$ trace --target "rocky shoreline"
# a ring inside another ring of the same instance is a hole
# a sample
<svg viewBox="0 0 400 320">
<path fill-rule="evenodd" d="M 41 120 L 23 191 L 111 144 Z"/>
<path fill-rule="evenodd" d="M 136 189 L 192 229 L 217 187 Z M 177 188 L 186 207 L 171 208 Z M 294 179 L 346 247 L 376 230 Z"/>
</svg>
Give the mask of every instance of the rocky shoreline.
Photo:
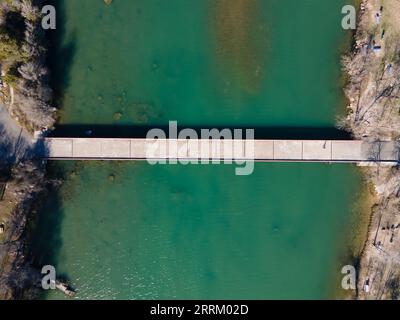
<svg viewBox="0 0 400 320">
<path fill-rule="evenodd" d="M 45 45 L 45 35 L 41 25 L 41 13 L 42 1 L 30 0 L 16 0 L 8 1 L 2 0 L 0 4 L 0 45 L 1 85 L 0 92 L 1 108 L 7 110 L 9 117 L 0 118 L 0 129 L 1 133 L 0 146 L 2 152 L 0 159 L 0 185 L 4 190 L 0 204 L 0 299 L 21 299 L 31 295 L 38 279 L 38 271 L 33 269 L 28 260 L 30 232 L 29 224 L 33 221 L 39 204 L 39 199 L 45 195 L 49 186 L 56 182 L 46 179 L 46 164 L 39 160 L 35 160 L 35 154 L 40 142 L 35 137 L 53 128 L 56 118 L 56 110 L 52 105 L 53 95 L 49 83 L 49 71 L 46 65 L 47 51 Z M 16 136 L 10 128 L 20 128 L 20 134 Z"/>
<path fill-rule="evenodd" d="M 353 50 L 349 56 L 344 57 L 343 62 L 345 71 L 348 76 L 348 84 L 345 91 L 350 103 L 347 116 L 338 121 L 338 126 L 351 132 L 355 138 L 365 140 L 376 143 L 378 151 L 382 141 L 399 141 L 400 131 L 400 18 L 396 13 L 400 12 L 400 3 L 395 0 L 362 0 Z M 357 299 L 400 299 L 400 217 L 399 213 L 400 197 L 400 172 L 398 166 L 377 165 L 374 167 L 364 168 L 363 172 L 368 183 L 374 186 L 376 197 L 376 202 L 372 209 L 372 213 L 367 240 L 365 244 L 358 269 Z"/>
</svg>

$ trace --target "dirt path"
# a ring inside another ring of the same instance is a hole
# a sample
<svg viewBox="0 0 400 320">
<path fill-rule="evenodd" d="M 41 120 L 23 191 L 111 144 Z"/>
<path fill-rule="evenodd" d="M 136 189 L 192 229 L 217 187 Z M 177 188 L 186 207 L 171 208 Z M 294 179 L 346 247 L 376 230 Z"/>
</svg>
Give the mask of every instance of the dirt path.
<svg viewBox="0 0 400 320">
<path fill-rule="evenodd" d="M 32 136 L 25 130 L 20 127 L 9 115 L 6 109 L 3 105 L 0 105 L 0 161 L 14 161 L 18 159 L 21 159 L 31 154 L 31 150 L 33 149 L 34 141 Z"/>
</svg>

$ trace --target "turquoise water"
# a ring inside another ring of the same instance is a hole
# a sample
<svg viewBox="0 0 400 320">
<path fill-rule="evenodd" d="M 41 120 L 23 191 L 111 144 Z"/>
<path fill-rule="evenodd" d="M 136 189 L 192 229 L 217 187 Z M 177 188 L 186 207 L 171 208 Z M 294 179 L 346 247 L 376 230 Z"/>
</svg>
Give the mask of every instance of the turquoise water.
<svg viewBox="0 0 400 320">
<path fill-rule="evenodd" d="M 42 228 L 44 233 L 62 221 L 60 229 L 50 242 L 48 233 L 38 245 L 42 248 L 48 245 L 56 247 L 56 263 L 58 272 L 68 276 L 79 291 L 79 298 L 153 299 L 186 298 L 196 299 L 263 298 L 328 298 L 329 281 L 335 271 L 335 252 L 349 214 L 350 195 L 356 191 L 354 177 L 346 167 L 315 165 L 281 165 L 261 164 L 256 167 L 256 174 L 246 178 L 236 178 L 231 167 L 216 166 L 194 167 L 163 166 L 151 168 L 143 164 L 120 167 L 116 164 L 88 166 L 78 169 L 64 165 L 72 171 L 80 172 L 64 188 L 62 209 L 47 211 Z M 39 259 L 43 263 L 54 260 L 53 251 L 43 252 Z M 62 298 L 57 294 L 52 293 L 48 298 Z M 115 174 L 115 181 L 109 181 L 109 174 Z"/>
<path fill-rule="evenodd" d="M 339 57 L 345 35 L 341 27 L 341 8 L 346 0 L 325 1 L 309 0 L 302 1 L 290 0 L 234 0 L 242 11 L 249 7 L 250 14 L 227 19 L 225 14 L 233 3 L 226 0 L 176 0 L 172 1 L 156 0 L 117 1 L 109 7 L 96 0 L 80 1 L 62 1 L 66 27 L 61 52 L 57 57 L 57 65 L 61 68 L 70 60 L 70 66 L 64 92 L 62 124 L 162 125 L 173 119 L 185 126 L 283 126 L 332 127 L 340 105 L 338 98 L 341 90 Z M 238 24 L 247 30 L 244 42 L 240 35 L 223 33 L 215 29 L 230 29 Z M 113 116 L 118 112 L 124 114 L 119 121 L 114 121 Z M 220 26 L 215 22 L 226 19 L 226 23 Z"/>
<path fill-rule="evenodd" d="M 338 269 L 337 264 L 360 183 L 358 173 L 351 166 L 308 164 L 257 164 L 253 176 L 236 177 L 232 166 L 151 166 L 145 163 L 69 163 L 52 164 L 53 175 L 64 177 L 65 183 L 59 192 L 52 193 L 40 217 L 34 243 L 35 264 L 54 264 L 59 273 L 69 279 L 82 299 L 162 299 L 299 298 L 306 299 L 331 297 Z M 139 126 L 163 126 L 174 119 L 184 126 L 277 127 L 308 127 L 317 131 L 334 126 L 335 116 L 342 107 L 339 57 L 347 36 L 340 28 L 340 13 L 345 1 L 245 0 L 194 1 L 116 0 L 110 7 L 96 0 L 78 1 L 58 1 L 59 20 L 65 28 L 59 28 L 55 67 L 63 109 L 60 128 L 102 129 L 112 133 L 112 125 L 132 129 Z M 45 296 L 50 299 L 63 298 L 58 293 L 52 292 Z"/>
</svg>

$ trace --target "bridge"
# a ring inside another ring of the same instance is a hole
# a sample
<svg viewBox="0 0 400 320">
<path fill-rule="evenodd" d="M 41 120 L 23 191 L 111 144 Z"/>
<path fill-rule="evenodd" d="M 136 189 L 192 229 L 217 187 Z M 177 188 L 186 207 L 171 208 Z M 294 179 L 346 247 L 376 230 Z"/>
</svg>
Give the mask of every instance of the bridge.
<svg viewBox="0 0 400 320">
<path fill-rule="evenodd" d="M 257 162 L 311 162 L 334 163 L 362 163 L 369 164 L 382 163 L 395 165 L 399 162 L 399 143 L 390 141 L 382 142 L 367 142 L 359 140 L 222 140 L 214 140 L 190 139 L 186 140 L 170 139 L 151 140 L 143 139 L 133 139 L 123 138 L 119 139 L 97 138 L 44 138 L 45 152 L 41 158 L 51 160 L 125 160 L 130 161 L 156 160 L 217 161 L 236 161 L 253 160 Z"/>
</svg>

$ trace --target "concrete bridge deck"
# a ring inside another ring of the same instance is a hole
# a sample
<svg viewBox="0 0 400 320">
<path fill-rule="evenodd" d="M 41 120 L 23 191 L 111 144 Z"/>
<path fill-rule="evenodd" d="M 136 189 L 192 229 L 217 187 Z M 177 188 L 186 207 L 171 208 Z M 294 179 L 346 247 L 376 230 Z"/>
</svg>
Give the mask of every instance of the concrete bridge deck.
<svg viewBox="0 0 400 320">
<path fill-rule="evenodd" d="M 171 139 L 154 141 L 143 139 L 116 139 L 94 138 L 48 138 L 44 140 L 46 152 L 43 158 L 52 160 L 165 160 L 177 159 L 182 160 L 209 160 L 213 161 L 234 160 L 253 160 L 261 162 L 324 162 L 328 163 L 341 162 L 347 163 L 376 162 L 396 164 L 399 160 L 399 144 L 395 142 L 377 142 L 371 143 L 362 141 L 320 140 L 195 140 L 183 140 Z"/>
</svg>

